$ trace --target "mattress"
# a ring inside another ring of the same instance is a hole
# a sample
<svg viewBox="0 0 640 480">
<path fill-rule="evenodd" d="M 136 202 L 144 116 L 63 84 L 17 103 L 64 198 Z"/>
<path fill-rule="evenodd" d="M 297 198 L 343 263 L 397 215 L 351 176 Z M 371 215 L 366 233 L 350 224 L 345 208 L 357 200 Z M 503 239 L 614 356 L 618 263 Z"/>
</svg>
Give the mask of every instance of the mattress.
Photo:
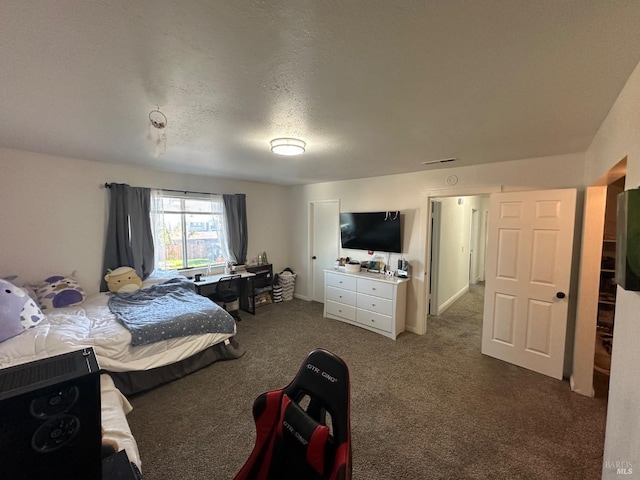
<svg viewBox="0 0 640 480">
<path fill-rule="evenodd" d="M 165 366 L 185 359 L 211 346 L 229 339 L 235 332 L 229 334 L 213 333 L 187 336 L 163 340 L 149 345 L 131 346 L 131 333 L 117 321 L 107 306 L 108 294 L 98 293 L 88 297 L 81 305 L 56 309 L 47 312 L 46 319 L 37 326 L 27 330 L 17 336 L 0 343 L 0 368 L 27 362 L 75 350 L 84 347 L 93 347 L 100 366 L 104 370 L 115 372 L 141 371 Z"/>
</svg>

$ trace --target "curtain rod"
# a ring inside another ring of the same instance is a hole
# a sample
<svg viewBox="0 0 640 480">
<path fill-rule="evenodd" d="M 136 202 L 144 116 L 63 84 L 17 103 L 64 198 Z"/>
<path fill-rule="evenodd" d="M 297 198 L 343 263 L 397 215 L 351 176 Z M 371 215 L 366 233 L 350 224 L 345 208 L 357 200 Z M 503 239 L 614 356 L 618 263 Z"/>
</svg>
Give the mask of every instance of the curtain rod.
<svg viewBox="0 0 640 480">
<path fill-rule="evenodd" d="M 200 192 L 181 190 L 170 189 L 158 188 L 152 188 L 152 189 L 165 191 L 170 192 L 182 193 L 186 194 L 193 193 L 191 194 L 212 195 L 220 195 L 220 194 L 209 192 Z M 105 182 L 104 186 L 106 187 L 104 188 L 111 188 L 112 183 L 109 183 Z"/>
</svg>

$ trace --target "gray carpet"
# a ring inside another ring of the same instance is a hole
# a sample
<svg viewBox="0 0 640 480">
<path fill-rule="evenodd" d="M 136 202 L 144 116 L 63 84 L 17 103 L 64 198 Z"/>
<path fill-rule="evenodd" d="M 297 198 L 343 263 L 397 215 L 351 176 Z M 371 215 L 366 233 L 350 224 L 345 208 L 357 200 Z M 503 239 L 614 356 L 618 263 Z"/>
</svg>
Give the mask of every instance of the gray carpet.
<svg viewBox="0 0 640 480">
<path fill-rule="evenodd" d="M 256 317 L 246 314 L 238 325 L 238 340 L 247 352 L 242 358 L 214 364 L 187 377 L 131 398 L 134 409 L 128 418 L 140 449 L 145 480 L 232 479 L 252 450 L 255 434 L 251 411 L 253 401 L 261 392 L 284 386 L 292 379 L 309 350 L 321 345 L 342 357 L 349 365 L 352 388 L 351 418 L 354 480 L 435 479 L 598 479 L 601 475 L 606 409 L 606 402 L 571 393 L 567 381 L 557 381 L 480 354 L 482 292 L 471 291 L 439 317 L 430 318 L 428 335 L 401 334 L 397 341 L 322 317 L 322 304 L 297 300 L 259 307 Z"/>
</svg>

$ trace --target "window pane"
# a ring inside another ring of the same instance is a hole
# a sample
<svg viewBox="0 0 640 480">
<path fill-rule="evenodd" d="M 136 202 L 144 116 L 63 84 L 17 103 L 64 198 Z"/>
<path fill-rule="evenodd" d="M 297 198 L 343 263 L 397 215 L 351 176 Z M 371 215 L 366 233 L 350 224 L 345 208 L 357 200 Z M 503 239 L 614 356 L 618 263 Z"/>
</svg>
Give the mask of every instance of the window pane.
<svg viewBox="0 0 640 480">
<path fill-rule="evenodd" d="M 209 200 L 185 199 L 185 212 L 211 212 L 211 201 Z"/>
<path fill-rule="evenodd" d="M 179 196 L 171 197 L 156 196 L 154 200 L 153 208 L 151 214 L 154 221 L 154 233 L 157 256 L 157 268 L 162 269 L 173 269 L 189 267 L 199 267 L 225 263 L 220 242 L 220 227 L 223 216 L 223 202 L 219 199 L 213 202 L 208 198 L 199 199 Z"/>
<path fill-rule="evenodd" d="M 182 211 L 181 199 L 177 198 L 162 197 L 162 209 L 166 212 L 178 212 Z"/>
<path fill-rule="evenodd" d="M 209 265 L 211 263 L 223 263 L 222 252 L 218 231 L 218 219 L 211 214 L 201 214 L 186 214 L 187 244 L 188 267 L 197 267 Z"/>
<path fill-rule="evenodd" d="M 165 213 L 163 217 L 164 222 L 160 226 L 159 237 L 156 241 L 156 248 L 164 249 L 164 255 L 161 255 L 160 258 L 166 258 L 164 263 L 157 266 L 162 269 L 170 269 L 183 268 L 183 246 L 182 237 L 181 214 L 169 214 Z"/>
</svg>

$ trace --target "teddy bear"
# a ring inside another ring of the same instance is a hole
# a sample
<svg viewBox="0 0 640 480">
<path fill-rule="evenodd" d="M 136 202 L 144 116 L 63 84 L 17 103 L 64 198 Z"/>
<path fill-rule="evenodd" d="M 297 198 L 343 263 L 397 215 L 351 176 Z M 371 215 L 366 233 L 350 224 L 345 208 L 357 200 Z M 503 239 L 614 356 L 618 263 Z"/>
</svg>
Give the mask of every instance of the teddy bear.
<svg viewBox="0 0 640 480">
<path fill-rule="evenodd" d="M 115 293 L 130 293 L 139 290 L 142 286 L 142 281 L 134 269 L 127 266 L 123 266 L 112 270 L 107 270 L 107 273 L 104 278 L 107 283 L 108 291 Z"/>
</svg>

